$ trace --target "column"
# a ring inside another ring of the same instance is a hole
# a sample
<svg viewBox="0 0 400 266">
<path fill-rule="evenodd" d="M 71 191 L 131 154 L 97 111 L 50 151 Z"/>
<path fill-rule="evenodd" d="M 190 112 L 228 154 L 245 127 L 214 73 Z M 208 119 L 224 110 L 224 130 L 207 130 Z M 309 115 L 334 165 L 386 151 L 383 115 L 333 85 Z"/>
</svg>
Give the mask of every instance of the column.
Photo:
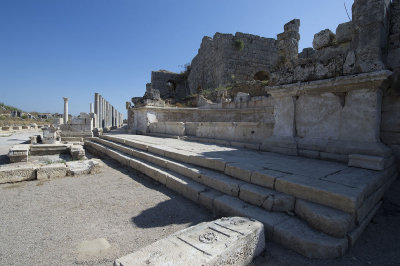
<svg viewBox="0 0 400 266">
<path fill-rule="evenodd" d="M 90 113 L 93 113 L 93 105 L 94 104 L 90 103 Z"/>
<path fill-rule="evenodd" d="M 94 106 L 95 111 L 94 109 L 94 111 L 96 115 L 95 126 L 97 128 L 99 128 L 99 94 L 97 93 L 95 93 Z"/>
<path fill-rule="evenodd" d="M 102 128 L 102 97 L 103 96 L 99 95 L 99 107 L 98 122 L 98 128 Z"/>
<path fill-rule="evenodd" d="M 68 120 L 68 101 L 69 99 L 64 97 L 63 100 L 64 98 L 64 115 L 63 120 L 64 124 L 67 124 Z"/>
</svg>

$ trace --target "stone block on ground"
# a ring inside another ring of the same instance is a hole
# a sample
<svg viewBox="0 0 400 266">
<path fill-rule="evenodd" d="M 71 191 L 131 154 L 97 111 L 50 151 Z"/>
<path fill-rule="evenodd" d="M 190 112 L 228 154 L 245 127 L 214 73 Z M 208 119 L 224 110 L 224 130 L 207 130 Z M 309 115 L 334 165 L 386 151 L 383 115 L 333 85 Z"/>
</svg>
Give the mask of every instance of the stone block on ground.
<svg viewBox="0 0 400 266">
<path fill-rule="evenodd" d="M 67 170 L 67 175 L 72 176 L 82 175 L 89 174 L 97 173 L 103 164 L 100 160 L 96 159 L 92 159 L 88 160 L 77 161 L 67 162 L 66 164 L 68 169 Z"/>
<path fill-rule="evenodd" d="M 67 168 L 65 164 L 63 163 L 54 163 L 56 164 L 51 164 L 42 166 L 37 169 L 37 179 L 40 180 L 45 180 L 54 178 L 58 178 L 66 176 L 67 172 Z"/>
<path fill-rule="evenodd" d="M 82 145 L 72 145 L 70 149 L 70 153 L 72 157 L 73 160 L 79 160 L 86 159 L 85 152 L 85 151 Z"/>
<path fill-rule="evenodd" d="M 36 178 L 36 168 L 35 166 L 30 164 L 20 165 L 16 165 L 10 164 L 12 165 L 4 165 L 0 166 L 0 184 L 5 183 L 9 183 L 22 181 L 35 180 Z"/>
<path fill-rule="evenodd" d="M 265 244 L 264 229 L 262 223 L 247 218 L 237 217 L 229 217 L 199 224 L 180 231 L 126 256 L 116 260 L 114 265 L 120 266 L 137 265 L 180 265 L 184 266 L 191 265 L 243 265 L 247 265 L 264 250 Z"/>
<path fill-rule="evenodd" d="M 30 145 L 28 144 L 19 144 L 11 147 L 9 150 L 8 156 L 10 160 L 10 162 L 14 163 L 17 162 L 27 162 L 30 149 Z"/>
</svg>

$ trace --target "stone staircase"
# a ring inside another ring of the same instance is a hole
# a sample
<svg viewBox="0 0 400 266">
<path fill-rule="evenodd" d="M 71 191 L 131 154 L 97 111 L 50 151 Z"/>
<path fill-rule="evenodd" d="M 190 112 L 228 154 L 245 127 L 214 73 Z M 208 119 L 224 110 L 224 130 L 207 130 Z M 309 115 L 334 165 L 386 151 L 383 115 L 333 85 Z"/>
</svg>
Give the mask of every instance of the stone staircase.
<svg viewBox="0 0 400 266">
<path fill-rule="evenodd" d="M 164 138 L 160 138 L 145 136 L 117 134 L 119 135 L 103 135 L 99 138 L 86 138 L 84 147 L 92 152 L 106 155 L 129 167 L 146 175 L 189 199 L 206 207 L 218 215 L 243 216 L 253 218 L 263 223 L 267 240 L 276 242 L 309 258 L 333 258 L 342 256 L 356 241 L 381 205 L 381 198 L 398 174 L 395 166 L 391 166 L 383 171 L 375 171 L 350 167 L 344 164 L 242 149 Z"/>
</svg>

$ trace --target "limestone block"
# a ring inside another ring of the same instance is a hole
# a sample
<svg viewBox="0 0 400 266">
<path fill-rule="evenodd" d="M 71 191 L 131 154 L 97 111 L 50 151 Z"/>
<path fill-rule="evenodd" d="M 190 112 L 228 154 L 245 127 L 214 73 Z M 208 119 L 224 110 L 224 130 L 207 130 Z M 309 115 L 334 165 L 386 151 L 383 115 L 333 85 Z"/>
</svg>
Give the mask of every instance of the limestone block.
<svg viewBox="0 0 400 266">
<path fill-rule="evenodd" d="M 275 179 L 284 176 L 284 173 L 275 171 L 274 170 L 270 170 L 264 169 L 266 170 L 258 170 L 253 172 L 250 179 L 251 179 L 251 183 L 262 186 L 268 188 L 274 189 Z"/>
<path fill-rule="evenodd" d="M 70 149 L 70 153 L 72 157 L 73 160 L 81 160 L 86 158 L 85 153 L 85 151 L 82 145 L 72 145 Z"/>
<path fill-rule="evenodd" d="M 240 187 L 240 191 L 239 198 L 246 202 L 247 202 L 259 207 L 264 203 L 265 199 L 275 193 L 273 192 L 275 191 L 268 189 L 255 185 L 249 184 L 245 184 Z"/>
<path fill-rule="evenodd" d="M 343 65 L 343 74 L 351 74 L 355 72 L 356 60 L 356 55 L 354 51 L 349 51 L 346 56 L 345 61 Z"/>
<path fill-rule="evenodd" d="M 273 131 L 273 135 L 275 136 L 288 137 L 292 137 L 294 134 L 294 124 L 295 104 L 293 97 L 280 97 L 275 99 L 274 108 L 274 114 L 275 122 Z"/>
<path fill-rule="evenodd" d="M 340 98 L 332 93 L 325 93 L 318 95 L 303 95 L 298 98 L 296 102 L 296 131 L 298 136 L 302 138 L 314 138 L 339 139 L 340 121 L 341 116 L 340 112 L 341 108 Z"/>
<path fill-rule="evenodd" d="M 167 134 L 179 136 L 184 136 L 185 134 L 185 123 L 181 122 L 165 122 L 165 133 Z"/>
<path fill-rule="evenodd" d="M 66 164 L 68 169 L 67 170 L 67 175 L 72 176 L 91 174 L 99 172 L 99 170 L 103 165 L 103 164 L 100 160 L 96 159 L 91 159 L 89 160 L 77 161 L 67 162 Z"/>
<path fill-rule="evenodd" d="M 10 129 L 10 127 L 8 126 L 4 126 L 0 129 L 2 129 L 2 131 L 9 131 Z"/>
<path fill-rule="evenodd" d="M 245 184 L 240 187 L 240 191 L 239 198 L 243 200 L 256 206 L 261 207 L 261 206 L 265 209 L 269 211 L 280 211 L 284 212 L 293 211 L 294 207 L 295 200 L 293 196 L 286 195 L 273 190 L 254 185 L 250 184 Z"/>
<path fill-rule="evenodd" d="M 56 164 L 51 164 L 42 166 L 37 169 L 37 179 L 40 180 L 45 180 L 54 178 L 58 178 L 66 176 L 67 172 L 67 168 L 65 164 L 63 163 L 54 163 Z"/>
<path fill-rule="evenodd" d="M 196 165 L 215 170 L 223 172 L 225 169 L 226 162 L 224 160 L 217 158 L 212 158 L 199 155 L 190 155 L 189 161 L 188 162 L 192 164 Z"/>
<path fill-rule="evenodd" d="M 291 31 L 298 32 L 299 30 L 300 24 L 300 20 L 298 19 L 294 19 L 284 25 L 284 31 L 287 32 Z"/>
<path fill-rule="evenodd" d="M 215 198 L 219 197 L 224 195 L 224 194 L 216 190 L 212 189 L 208 189 L 204 191 L 202 191 L 199 195 L 199 203 L 203 206 L 210 210 L 213 210 L 214 206 L 214 202 Z"/>
<path fill-rule="evenodd" d="M 354 229 L 353 231 L 348 234 L 349 244 L 352 248 L 354 246 L 356 242 L 364 231 L 374 216 L 381 206 L 383 202 L 379 202 L 363 221 L 361 222 L 359 226 Z"/>
<path fill-rule="evenodd" d="M 235 197 L 226 195 L 219 197 L 215 198 L 214 203 L 214 212 L 219 215 L 240 216 L 252 218 L 258 220 L 264 224 L 265 232 L 267 239 L 272 239 L 275 226 L 288 218 L 286 214 L 275 212 L 267 212 L 263 209 L 250 205 Z"/>
<path fill-rule="evenodd" d="M 295 203 L 295 199 L 293 196 L 282 193 L 280 193 L 274 192 L 276 193 L 271 193 L 265 200 L 262 206 L 262 208 L 263 208 L 269 211 L 282 212 L 292 212 L 294 209 Z"/>
<path fill-rule="evenodd" d="M 187 198 L 197 203 L 199 202 L 199 194 L 207 190 L 207 187 L 177 174 L 171 175 L 173 174 L 168 174 L 166 180 L 166 186 Z"/>
<path fill-rule="evenodd" d="M 313 46 L 314 49 L 319 50 L 325 47 L 326 47 L 330 46 L 334 44 L 335 36 L 329 29 L 325 29 L 314 35 Z"/>
<path fill-rule="evenodd" d="M 296 202 L 295 212 L 299 217 L 305 221 L 314 228 L 325 233 L 333 236 L 338 238 L 345 237 L 348 232 L 355 226 L 354 221 L 354 216 L 344 212 L 338 210 L 314 203 L 299 199 L 297 199 Z"/>
<path fill-rule="evenodd" d="M 300 176 L 293 175 L 276 179 L 275 188 L 277 191 L 303 199 L 350 213 L 354 213 L 360 204 L 363 196 L 359 193 L 357 189 L 334 183 Z"/>
<path fill-rule="evenodd" d="M 373 193 L 367 197 L 356 213 L 357 222 L 360 223 L 368 216 L 371 211 L 379 202 L 381 200 L 385 193 L 390 187 L 393 182 L 397 179 L 398 173 L 399 172 L 395 172 L 395 174 L 385 183 Z"/>
<path fill-rule="evenodd" d="M 265 246 L 264 227 L 260 222 L 246 218 L 238 217 L 229 217 L 199 224 L 180 231 L 126 256 L 116 260 L 114 264 L 118 266 L 139 265 L 179 265 L 183 266 L 192 265 L 216 266 L 217 265 L 247 265 L 264 250 Z"/>
<path fill-rule="evenodd" d="M 278 224 L 274 227 L 273 240 L 274 241 L 299 253 L 309 258 L 331 259 L 342 256 L 345 254 L 348 248 L 348 243 L 347 238 L 335 238 L 309 228 L 305 223 L 294 217 L 292 217 Z"/>
<path fill-rule="evenodd" d="M 343 43 L 348 42 L 352 40 L 353 36 L 354 26 L 352 21 L 344 23 L 338 25 L 336 29 L 336 39 L 337 43 Z"/>
<path fill-rule="evenodd" d="M 240 186 L 245 183 L 242 181 L 227 177 L 228 176 L 212 171 L 206 170 L 202 170 L 200 179 L 203 184 L 229 195 L 236 196 L 236 198 L 239 194 Z"/>
<path fill-rule="evenodd" d="M 15 182 L 32 180 L 36 179 L 36 167 L 30 164 L 26 164 L 28 165 L 4 165 L 0 166 L 0 184 L 4 183 L 8 183 Z"/>
<path fill-rule="evenodd" d="M 227 163 L 225 169 L 224 173 L 228 175 L 247 182 L 250 182 L 250 179 L 252 172 L 251 170 L 243 168 L 240 163 Z"/>
<path fill-rule="evenodd" d="M 21 126 L 13 126 L 12 129 L 15 130 L 21 130 Z"/>
<path fill-rule="evenodd" d="M 345 100 L 346 102 L 341 112 L 340 125 L 340 139 L 358 142 L 379 142 L 379 128 L 381 113 L 380 109 L 381 95 L 379 91 L 375 91 L 364 89 L 360 90 L 356 90 L 348 92 Z"/>
<path fill-rule="evenodd" d="M 348 165 L 350 166 L 374 170 L 381 170 L 385 169 L 385 161 L 390 159 L 386 159 L 382 157 L 372 156 L 357 154 L 350 154 L 349 156 L 349 160 Z"/>
<path fill-rule="evenodd" d="M 19 144 L 13 146 L 9 149 L 8 156 L 10 160 L 10 162 L 14 163 L 17 162 L 27 162 L 30 149 L 30 145 L 26 144 Z"/>
</svg>

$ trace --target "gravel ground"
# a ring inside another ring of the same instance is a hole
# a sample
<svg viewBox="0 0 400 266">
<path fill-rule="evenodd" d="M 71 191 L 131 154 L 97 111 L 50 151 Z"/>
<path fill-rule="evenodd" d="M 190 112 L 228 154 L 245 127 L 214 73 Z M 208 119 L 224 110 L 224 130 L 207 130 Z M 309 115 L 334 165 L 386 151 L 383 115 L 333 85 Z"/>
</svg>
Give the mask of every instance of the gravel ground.
<svg viewBox="0 0 400 266">
<path fill-rule="evenodd" d="M 113 161 L 105 160 L 106 165 L 100 174 L 77 177 L 67 177 L 44 182 L 34 181 L 0 185 L 0 265 L 112 265 L 114 260 L 180 230 L 195 224 L 213 219 L 212 215 L 207 210 L 172 192 L 165 187 L 137 175 Z M 80 252 L 78 248 L 82 241 L 94 240 L 100 238 L 105 238 L 112 246 L 104 252 L 99 252 L 92 254 Z"/>
</svg>

